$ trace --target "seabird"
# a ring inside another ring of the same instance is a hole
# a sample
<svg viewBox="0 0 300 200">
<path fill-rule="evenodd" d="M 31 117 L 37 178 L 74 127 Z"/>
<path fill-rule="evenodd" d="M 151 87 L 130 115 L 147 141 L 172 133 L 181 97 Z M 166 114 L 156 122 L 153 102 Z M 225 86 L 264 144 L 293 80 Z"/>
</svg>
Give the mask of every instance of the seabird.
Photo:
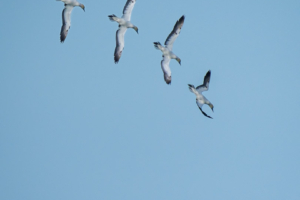
<svg viewBox="0 0 300 200">
<path fill-rule="evenodd" d="M 202 110 L 202 106 L 205 104 L 207 104 L 212 110 L 212 112 L 214 107 L 213 105 L 206 97 L 202 95 L 202 92 L 207 91 L 209 89 L 209 85 L 211 73 L 210 69 L 206 74 L 204 78 L 203 84 L 198 86 L 195 89 L 194 85 L 188 84 L 190 91 L 194 93 L 196 96 L 196 103 L 198 106 L 200 110 L 203 114 L 204 115 L 209 118 L 213 118 L 209 116 Z"/>
<path fill-rule="evenodd" d="M 164 47 L 159 43 L 161 42 L 154 42 L 154 44 L 155 48 L 161 50 L 163 54 L 163 59 L 161 62 L 161 67 L 163 71 L 164 75 L 164 79 L 167 84 L 170 84 L 171 82 L 171 71 L 169 65 L 171 59 L 176 59 L 181 66 L 181 59 L 172 52 L 173 44 L 180 32 L 184 22 L 185 16 L 184 18 L 184 14 L 176 23 L 172 31 L 167 38 L 165 42 L 165 47 Z"/>
<path fill-rule="evenodd" d="M 77 6 L 81 7 L 85 12 L 85 7 L 84 5 L 80 3 L 75 0 L 56 0 L 58 1 L 62 1 L 65 5 L 65 7 L 62 13 L 62 24 L 60 36 L 61 43 L 63 43 L 64 42 L 66 38 L 71 25 L 71 13 L 74 7 Z"/>
<path fill-rule="evenodd" d="M 127 0 L 123 10 L 123 16 L 120 18 L 113 14 L 108 16 L 111 21 L 117 21 L 115 22 L 119 23 L 119 28 L 116 33 L 116 45 L 114 55 L 114 59 L 115 63 L 118 63 L 121 57 L 122 52 L 124 48 L 124 36 L 127 30 L 127 28 L 133 28 L 138 34 L 138 28 L 130 22 L 131 16 L 132 11 L 134 6 L 136 2 L 136 0 Z"/>
</svg>

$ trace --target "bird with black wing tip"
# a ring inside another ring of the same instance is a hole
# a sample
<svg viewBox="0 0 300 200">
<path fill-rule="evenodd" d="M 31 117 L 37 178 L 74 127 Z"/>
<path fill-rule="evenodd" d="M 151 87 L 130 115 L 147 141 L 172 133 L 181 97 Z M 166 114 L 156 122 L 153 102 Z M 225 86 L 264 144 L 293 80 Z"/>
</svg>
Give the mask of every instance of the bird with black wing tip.
<svg viewBox="0 0 300 200">
<path fill-rule="evenodd" d="M 75 0 L 56 0 L 58 1 L 62 1 L 65 5 L 65 7 L 62 13 L 62 23 L 63 23 L 61 28 L 60 39 L 61 43 L 63 43 L 64 42 L 66 38 L 71 25 L 71 15 L 72 11 L 75 6 L 79 6 L 80 7 L 85 11 L 85 7 L 84 5 L 80 3 Z"/>
<path fill-rule="evenodd" d="M 212 112 L 214 107 L 213 105 L 206 97 L 202 95 L 202 92 L 207 91 L 209 88 L 209 84 L 211 75 L 211 71 L 209 70 L 206 74 L 204 78 L 203 84 L 198 86 L 195 89 L 194 85 L 188 84 L 189 88 L 189 90 L 195 94 L 196 96 L 196 103 L 198 107 L 204 116 L 208 117 L 209 118 L 213 118 L 209 116 L 202 110 L 202 106 L 205 104 L 207 104 L 212 110 Z"/>
<path fill-rule="evenodd" d="M 164 75 L 164 79 L 167 84 L 171 84 L 171 71 L 169 65 L 171 59 L 176 59 L 181 66 L 181 59 L 176 55 L 172 52 L 173 44 L 176 39 L 179 35 L 182 27 L 184 23 L 185 16 L 183 15 L 176 23 L 172 31 L 167 38 L 165 42 L 165 47 L 160 44 L 162 43 L 158 42 L 154 42 L 154 44 L 155 48 L 162 51 L 163 55 L 163 59 L 161 62 L 161 67 L 163 71 Z"/>
</svg>

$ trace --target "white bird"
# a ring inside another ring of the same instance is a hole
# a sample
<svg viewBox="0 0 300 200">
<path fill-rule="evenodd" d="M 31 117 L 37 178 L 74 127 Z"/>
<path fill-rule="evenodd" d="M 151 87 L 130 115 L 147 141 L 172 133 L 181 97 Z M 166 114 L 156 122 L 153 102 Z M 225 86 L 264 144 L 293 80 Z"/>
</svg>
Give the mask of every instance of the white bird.
<svg viewBox="0 0 300 200">
<path fill-rule="evenodd" d="M 62 13 L 62 24 L 60 36 L 61 43 L 63 43 L 64 42 L 66 38 L 71 25 L 71 13 L 74 7 L 77 6 L 81 7 L 85 12 L 85 7 L 84 5 L 80 3 L 75 0 L 56 0 L 58 1 L 62 1 L 65 5 L 65 7 Z"/>
<path fill-rule="evenodd" d="M 205 103 L 206 104 L 213 110 L 214 107 L 212 103 L 202 95 L 202 92 L 207 91 L 209 89 L 209 85 L 211 73 L 210 69 L 206 74 L 204 78 L 204 80 L 203 84 L 198 86 L 195 89 L 194 85 L 188 84 L 190 91 L 194 93 L 196 96 L 196 103 L 201 111 L 206 117 L 211 118 L 213 117 L 208 116 L 204 111 L 203 113 L 202 107 Z"/>
<path fill-rule="evenodd" d="M 114 59 L 115 63 L 118 63 L 121 57 L 123 49 L 124 49 L 124 36 L 127 30 L 127 28 L 133 28 L 138 34 L 138 28 L 130 22 L 131 16 L 132 11 L 136 2 L 136 0 L 127 0 L 123 10 L 123 16 L 120 18 L 113 14 L 108 16 L 111 21 L 115 21 L 119 24 L 119 28 L 116 33 L 116 46 L 114 54 Z"/>
<path fill-rule="evenodd" d="M 167 84 L 170 84 L 171 82 L 171 71 L 169 65 L 171 59 L 176 59 L 181 66 L 181 59 L 172 52 L 173 44 L 180 32 L 184 22 L 185 16 L 183 15 L 176 23 L 172 31 L 167 38 L 165 42 L 165 47 L 164 47 L 159 43 L 161 42 L 154 42 L 154 44 L 155 48 L 161 50 L 163 54 L 163 59 L 161 62 L 161 67 L 163 71 L 164 75 L 164 79 Z"/>
</svg>

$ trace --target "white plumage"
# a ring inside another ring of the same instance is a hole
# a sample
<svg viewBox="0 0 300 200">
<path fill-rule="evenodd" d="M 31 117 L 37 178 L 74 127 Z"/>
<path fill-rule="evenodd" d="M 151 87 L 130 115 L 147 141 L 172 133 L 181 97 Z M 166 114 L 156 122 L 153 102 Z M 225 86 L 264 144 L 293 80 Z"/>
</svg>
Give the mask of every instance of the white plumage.
<svg viewBox="0 0 300 200">
<path fill-rule="evenodd" d="M 161 67 L 163 71 L 164 75 L 164 79 L 167 84 L 170 84 L 171 82 L 171 71 L 169 65 L 171 59 L 176 59 L 180 65 L 181 63 L 181 59 L 172 52 L 173 44 L 176 39 L 180 33 L 182 27 L 184 22 L 185 17 L 183 15 L 176 23 L 172 31 L 167 38 L 165 42 L 165 47 L 164 47 L 159 43 L 161 42 L 154 42 L 154 47 L 162 51 L 163 55 L 163 59 L 161 62 Z"/>
<path fill-rule="evenodd" d="M 190 91 L 194 93 L 196 96 L 196 103 L 200 110 L 203 114 L 204 115 L 209 118 L 213 118 L 209 116 L 202 110 L 202 106 L 205 104 L 209 105 L 209 106 L 212 110 L 212 112 L 214 107 L 213 105 L 206 97 L 202 95 L 202 92 L 207 91 L 209 88 L 209 84 L 211 75 L 211 71 L 209 70 L 206 74 L 204 78 L 203 84 L 198 86 L 195 89 L 194 85 L 188 84 Z"/>
<path fill-rule="evenodd" d="M 116 46 L 114 55 L 114 59 L 115 63 L 118 63 L 121 57 L 123 49 L 124 49 L 124 36 L 127 30 L 127 28 L 133 28 L 138 34 L 138 28 L 130 22 L 131 16 L 132 11 L 136 2 L 136 0 L 127 0 L 123 10 L 123 16 L 120 18 L 119 18 L 115 15 L 110 15 L 108 16 L 111 21 L 115 21 L 119 24 L 119 28 L 116 33 Z"/>
<path fill-rule="evenodd" d="M 56 0 L 58 1 L 62 1 L 65 5 L 65 7 L 62 13 L 62 23 L 63 23 L 61 28 L 60 39 L 62 43 L 64 42 L 66 38 L 71 25 L 71 13 L 74 7 L 77 6 L 81 7 L 84 11 L 85 10 L 85 6 L 84 5 L 80 3 L 75 0 Z"/>
</svg>

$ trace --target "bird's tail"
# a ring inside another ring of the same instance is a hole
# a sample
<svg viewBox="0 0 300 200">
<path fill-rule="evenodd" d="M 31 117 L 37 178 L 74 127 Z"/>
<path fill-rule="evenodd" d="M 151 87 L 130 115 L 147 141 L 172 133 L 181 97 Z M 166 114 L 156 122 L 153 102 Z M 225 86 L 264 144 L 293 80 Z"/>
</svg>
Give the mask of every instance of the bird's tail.
<svg viewBox="0 0 300 200">
<path fill-rule="evenodd" d="M 195 85 L 188 84 L 189 88 L 189 90 L 193 93 L 195 93 L 195 89 L 196 90 L 194 86 Z"/>
<path fill-rule="evenodd" d="M 162 47 L 160 42 L 154 42 L 154 47 L 159 50 L 161 50 L 161 46 Z"/>
<path fill-rule="evenodd" d="M 113 14 L 108 16 L 111 21 L 117 21 L 117 19 L 118 19 L 116 15 Z"/>
</svg>

